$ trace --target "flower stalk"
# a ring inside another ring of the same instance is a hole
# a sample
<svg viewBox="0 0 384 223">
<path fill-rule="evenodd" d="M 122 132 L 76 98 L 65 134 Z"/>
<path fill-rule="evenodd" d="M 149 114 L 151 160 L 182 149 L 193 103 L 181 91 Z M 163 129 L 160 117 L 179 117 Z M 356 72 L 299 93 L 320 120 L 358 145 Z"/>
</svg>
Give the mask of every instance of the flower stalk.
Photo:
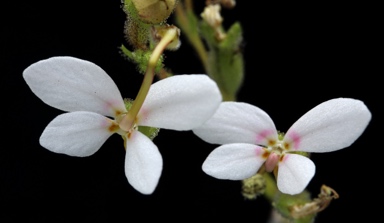
<svg viewBox="0 0 384 223">
<path fill-rule="evenodd" d="M 209 65 L 208 62 L 208 56 L 203 41 L 200 36 L 198 28 L 199 19 L 194 14 L 191 1 L 185 1 L 185 3 L 179 3 L 175 9 L 176 20 L 178 24 L 181 28 L 186 37 L 197 53 L 201 63 L 204 68 L 204 70 L 208 70 Z"/>
<path fill-rule="evenodd" d="M 144 101 L 155 76 L 155 68 L 160 57 L 169 44 L 173 42 L 178 36 L 178 32 L 176 27 L 171 26 L 165 31 L 164 35 L 160 41 L 156 46 L 151 55 L 149 60 L 148 65 L 143 81 L 136 98 L 132 105 L 131 109 L 129 110 L 127 115 L 123 117 L 123 118 L 119 124 L 120 128 L 125 131 L 129 131 L 133 127 L 135 119 Z"/>
<path fill-rule="evenodd" d="M 175 10 L 177 23 L 196 52 L 206 73 L 218 84 L 224 101 L 236 101 L 237 94 L 243 82 L 244 70 L 244 66 L 242 48 L 242 29 L 240 23 L 236 22 L 226 31 L 222 25 L 223 19 L 220 14 L 220 5 L 215 2 L 207 1 L 207 5 L 203 13 L 200 14 L 201 18 L 199 18 L 194 14 L 191 2 L 187 1 L 183 4 L 179 3 Z"/>
</svg>

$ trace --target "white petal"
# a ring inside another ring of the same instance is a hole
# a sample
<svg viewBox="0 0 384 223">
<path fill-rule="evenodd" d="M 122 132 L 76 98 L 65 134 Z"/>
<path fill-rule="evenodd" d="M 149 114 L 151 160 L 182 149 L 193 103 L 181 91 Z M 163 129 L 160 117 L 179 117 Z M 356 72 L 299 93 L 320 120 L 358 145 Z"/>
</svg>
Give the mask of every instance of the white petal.
<svg viewBox="0 0 384 223">
<path fill-rule="evenodd" d="M 267 145 L 268 140 L 277 140 L 277 131 L 273 122 L 269 115 L 259 108 L 249 104 L 240 102 L 223 102 L 212 118 L 211 118 L 200 127 L 193 129 L 194 133 L 206 142 L 218 144 L 237 143 L 235 142 L 249 143 L 261 145 Z"/>
<path fill-rule="evenodd" d="M 259 169 L 266 160 L 262 158 L 263 150 L 261 147 L 255 145 L 242 143 L 234 143 L 220 146 L 212 151 L 208 156 L 204 162 L 202 166 L 203 171 L 207 174 L 216 178 L 221 179 L 238 180 L 242 180 L 250 177 L 256 174 Z"/>
<path fill-rule="evenodd" d="M 58 109 L 66 111 L 90 111 L 109 116 L 114 117 L 116 112 L 125 112 L 125 107 L 121 95 L 116 85 L 106 72 L 93 63 L 83 60 L 71 57 L 54 57 L 40 61 L 31 65 L 23 71 L 23 77 L 33 92 L 43 101 L 47 104 Z"/>
<path fill-rule="evenodd" d="M 158 183 L 159 179 L 161 175 L 163 164 L 162 157 L 158 150 L 157 146 L 147 137 L 138 131 L 133 131 L 126 143 L 125 173 L 129 183 L 138 191 L 144 194 L 152 194 L 156 187 Z"/>
<path fill-rule="evenodd" d="M 315 166 L 313 162 L 308 158 L 304 156 L 295 154 L 286 154 L 283 161 L 279 163 L 277 182 L 278 189 L 283 193 L 294 195 L 302 192 L 306 187 L 315 174 Z"/>
<path fill-rule="evenodd" d="M 362 101 L 348 98 L 339 98 L 327 101 L 320 104 L 306 113 L 288 130 L 284 140 L 289 142 L 293 142 L 293 150 L 312 152 L 328 152 L 342 149 L 351 145 L 364 131 L 371 119 L 371 113 Z"/>
<path fill-rule="evenodd" d="M 190 130 L 200 125 L 213 115 L 220 103 L 222 99 L 220 92 L 215 82 L 206 75 L 176 75 L 154 83 L 151 87 L 144 103 L 138 115 L 138 121 L 139 125 L 156 127 L 177 130 Z"/>
<path fill-rule="evenodd" d="M 40 138 L 40 144 L 44 147 L 52 152 L 81 157 L 89 156 L 95 153 L 114 132 L 109 130 L 111 126 L 113 126 L 113 121 L 103 116 L 96 113 L 80 111 L 76 112 L 66 113 L 58 116 L 50 122 L 43 132 Z"/>
</svg>

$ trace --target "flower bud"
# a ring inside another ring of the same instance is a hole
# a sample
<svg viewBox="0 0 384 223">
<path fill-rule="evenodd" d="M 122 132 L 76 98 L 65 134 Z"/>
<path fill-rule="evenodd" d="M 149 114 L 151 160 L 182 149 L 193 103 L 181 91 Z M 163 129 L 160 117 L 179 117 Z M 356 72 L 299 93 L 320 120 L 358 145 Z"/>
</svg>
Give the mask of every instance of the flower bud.
<svg viewBox="0 0 384 223">
<path fill-rule="evenodd" d="M 173 11 L 177 3 L 177 0 L 131 0 L 133 4 L 137 11 L 140 20 L 145 23 L 152 24 L 159 24 L 165 21 L 170 15 Z"/>
<path fill-rule="evenodd" d="M 266 183 L 264 178 L 263 175 L 259 174 L 257 174 L 249 178 L 242 180 L 242 194 L 244 198 L 251 200 L 258 198 L 256 197 L 264 193 L 266 188 Z"/>
<path fill-rule="evenodd" d="M 219 4 L 214 4 L 216 5 L 210 5 L 206 6 L 203 12 L 202 14 L 201 12 L 201 16 L 211 27 L 216 28 L 222 25 L 223 19 L 220 13 L 221 8 Z"/>
<path fill-rule="evenodd" d="M 167 30 L 171 29 L 175 29 L 177 34 L 173 40 L 167 45 L 166 49 L 169 50 L 176 50 L 180 47 L 181 43 L 180 38 L 180 29 L 177 27 L 173 25 L 172 25 L 164 24 L 166 25 L 158 26 L 153 26 L 152 29 L 152 38 L 155 43 L 158 43 L 166 34 Z"/>
</svg>

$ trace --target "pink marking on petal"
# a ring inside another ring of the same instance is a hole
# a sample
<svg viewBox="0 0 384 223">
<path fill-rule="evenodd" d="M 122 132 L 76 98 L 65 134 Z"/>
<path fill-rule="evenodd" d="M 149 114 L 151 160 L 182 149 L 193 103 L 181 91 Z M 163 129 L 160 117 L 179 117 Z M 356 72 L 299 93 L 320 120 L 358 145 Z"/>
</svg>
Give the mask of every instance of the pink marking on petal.
<svg viewBox="0 0 384 223">
<path fill-rule="evenodd" d="M 262 148 L 258 147 L 256 147 L 255 152 L 256 156 L 261 156 L 264 152 L 264 150 Z"/>
<path fill-rule="evenodd" d="M 256 139 L 257 142 L 261 142 L 261 141 L 265 142 L 269 136 L 273 135 L 274 131 L 272 130 L 265 130 L 261 131 L 261 132 L 257 134 Z"/>
<path fill-rule="evenodd" d="M 116 122 L 112 121 L 110 121 L 110 123 L 108 127 L 108 131 L 112 132 L 113 133 L 117 132 L 120 128 L 118 124 Z"/>
<path fill-rule="evenodd" d="M 136 118 L 136 122 L 139 126 L 140 124 L 143 121 L 141 120 L 146 120 L 146 119 L 148 115 L 148 109 L 147 109 L 143 107 L 141 107 L 138 114 L 137 114 Z"/>
<path fill-rule="evenodd" d="M 105 119 L 103 119 L 100 124 L 101 126 L 102 127 L 108 129 L 111 124 L 112 121 L 113 123 L 113 121 L 107 118 Z"/>
<path fill-rule="evenodd" d="M 301 136 L 297 133 L 292 131 L 287 135 L 292 141 L 293 147 L 294 150 L 298 150 L 300 145 L 301 140 Z"/>
<path fill-rule="evenodd" d="M 284 162 L 288 159 L 290 155 L 288 154 L 286 154 L 282 156 L 281 155 L 280 162 Z"/>
<path fill-rule="evenodd" d="M 109 100 L 111 101 L 106 101 L 104 105 L 103 110 L 106 112 L 108 112 L 112 111 L 116 118 L 119 114 L 120 115 L 126 111 L 122 111 L 118 109 L 119 107 L 118 105 L 122 102 L 119 100 Z"/>
<path fill-rule="evenodd" d="M 135 138 L 137 134 L 136 135 L 137 131 L 136 130 L 132 130 L 132 131 L 127 132 L 126 137 L 128 143 L 129 141 L 134 139 Z"/>
<path fill-rule="evenodd" d="M 106 118 L 101 121 L 100 126 L 104 128 L 108 131 L 114 133 L 118 131 L 120 129 L 118 124 L 114 121 Z"/>
</svg>

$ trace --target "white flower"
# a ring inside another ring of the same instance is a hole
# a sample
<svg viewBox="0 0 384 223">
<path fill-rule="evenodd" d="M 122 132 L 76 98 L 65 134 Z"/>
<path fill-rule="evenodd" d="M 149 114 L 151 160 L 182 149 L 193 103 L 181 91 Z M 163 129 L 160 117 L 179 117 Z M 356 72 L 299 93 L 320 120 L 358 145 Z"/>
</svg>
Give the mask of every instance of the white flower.
<svg viewBox="0 0 384 223">
<path fill-rule="evenodd" d="M 170 77 L 152 84 L 145 100 L 136 118 L 134 127 L 128 133 L 119 128 L 119 121 L 127 113 L 122 96 L 112 79 L 98 66 L 90 62 L 71 57 L 53 57 L 33 64 L 23 71 L 23 77 L 31 89 L 42 101 L 51 106 L 68 112 L 58 116 L 50 122 L 43 132 L 40 138 L 40 144 L 47 149 L 54 152 L 80 157 L 90 156 L 95 153 L 112 134 L 117 133 L 123 136 L 126 150 L 125 169 L 126 176 L 129 182 L 135 189 L 144 194 L 152 194 L 157 185 L 162 171 L 162 158 L 155 144 L 146 136 L 137 130 L 138 126 L 148 126 L 176 130 L 190 130 L 200 125 L 213 115 L 221 101 L 221 95 L 215 82 L 210 79 L 205 75 L 178 75 Z"/>
<path fill-rule="evenodd" d="M 364 131 L 371 119 L 371 113 L 362 101 L 348 98 L 340 98 L 330 100 L 320 104 L 305 114 L 289 128 L 283 138 L 278 138 L 278 133 L 272 120 L 264 111 L 250 104 L 238 102 L 223 102 L 213 117 L 201 126 L 193 130 L 196 135 L 207 142 L 222 145 L 212 151 L 204 162 L 202 168 L 205 173 L 219 179 L 242 180 L 254 176 L 264 163 L 266 171 L 276 171 L 277 177 L 277 186 L 281 192 L 294 195 L 302 192 L 315 174 L 315 164 L 305 156 L 298 154 L 298 152 L 332 152 L 350 146 Z"/>
</svg>

